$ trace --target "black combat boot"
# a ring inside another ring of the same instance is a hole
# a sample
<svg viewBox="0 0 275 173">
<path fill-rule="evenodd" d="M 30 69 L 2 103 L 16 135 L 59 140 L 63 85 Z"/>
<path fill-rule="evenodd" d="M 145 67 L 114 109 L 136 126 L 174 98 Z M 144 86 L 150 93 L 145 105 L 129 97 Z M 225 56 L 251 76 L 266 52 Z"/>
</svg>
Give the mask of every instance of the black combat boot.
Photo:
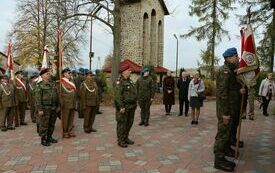
<svg viewBox="0 0 275 173">
<path fill-rule="evenodd" d="M 119 146 L 123 148 L 127 148 L 129 146 L 125 143 L 118 143 Z"/>
<path fill-rule="evenodd" d="M 228 161 L 224 158 L 219 158 L 221 159 L 215 159 L 214 166 L 214 168 L 225 171 L 226 172 L 232 172 L 234 171 L 234 167 L 236 167 L 232 164 L 233 163 Z"/>
<path fill-rule="evenodd" d="M 58 141 L 51 136 L 48 136 L 47 138 L 47 142 L 50 143 L 57 143 Z"/>
<path fill-rule="evenodd" d="M 133 145 L 134 143 L 134 141 L 133 141 L 128 138 L 127 137 L 126 144 Z"/>
<path fill-rule="evenodd" d="M 46 137 L 42 137 L 41 140 L 41 144 L 44 146 L 50 146 L 50 144 L 47 140 Z"/>
</svg>

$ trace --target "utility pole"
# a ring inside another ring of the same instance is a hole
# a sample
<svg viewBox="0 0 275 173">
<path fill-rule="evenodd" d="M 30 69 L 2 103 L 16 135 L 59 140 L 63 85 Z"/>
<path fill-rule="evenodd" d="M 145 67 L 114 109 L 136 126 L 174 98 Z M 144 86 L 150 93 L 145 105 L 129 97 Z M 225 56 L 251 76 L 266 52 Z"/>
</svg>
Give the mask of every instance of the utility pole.
<svg viewBox="0 0 275 173">
<path fill-rule="evenodd" d="M 92 35 L 93 29 L 93 18 L 91 15 L 91 20 L 90 35 L 90 45 L 89 60 L 89 69 L 91 72 L 92 59 L 94 56 L 94 52 L 92 52 L 92 39 L 93 33 Z"/>
<path fill-rule="evenodd" d="M 178 38 L 175 33 L 174 36 L 177 42 L 176 56 L 176 78 L 177 78 L 178 64 Z"/>
</svg>

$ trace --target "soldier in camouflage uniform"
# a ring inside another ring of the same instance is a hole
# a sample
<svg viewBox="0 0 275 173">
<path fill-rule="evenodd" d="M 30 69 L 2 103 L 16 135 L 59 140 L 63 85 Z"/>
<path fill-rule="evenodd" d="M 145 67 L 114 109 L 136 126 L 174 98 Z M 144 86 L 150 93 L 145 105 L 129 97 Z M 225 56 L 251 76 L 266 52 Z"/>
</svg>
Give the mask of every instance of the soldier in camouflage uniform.
<svg viewBox="0 0 275 173">
<path fill-rule="evenodd" d="M 130 140 L 129 137 L 129 133 L 134 121 L 135 109 L 136 111 L 137 103 L 137 96 L 136 87 L 134 83 L 130 78 L 131 70 L 129 66 L 130 65 L 121 64 L 120 67 L 121 77 L 117 80 L 115 88 L 115 95 L 114 102 L 116 111 L 117 131 L 118 144 L 119 146 L 124 148 L 128 146 L 128 144 L 130 145 L 134 144 L 134 141 Z"/>
<path fill-rule="evenodd" d="M 99 75 L 101 74 L 99 69 L 98 69 L 94 72 L 96 72 L 95 80 L 97 84 L 98 88 L 98 99 L 97 108 L 97 112 L 95 113 L 100 114 L 102 114 L 102 112 L 100 112 L 100 104 L 102 100 L 103 95 L 105 87 L 106 87 L 106 83 L 102 77 Z"/>
<path fill-rule="evenodd" d="M 30 78 L 29 82 L 27 86 L 28 99 L 28 103 L 30 107 L 30 109 L 31 119 L 33 123 L 36 123 L 35 107 L 35 89 L 36 81 L 35 81 L 38 76 L 36 75 L 32 75 Z"/>
<path fill-rule="evenodd" d="M 149 76 L 149 70 L 148 68 L 144 68 L 142 72 L 142 76 L 137 80 L 136 85 L 137 87 L 138 103 L 141 109 L 141 120 L 139 124 L 140 126 L 142 125 L 147 126 L 149 125 L 150 111 L 150 107 L 153 100 L 155 91 L 155 87 L 153 79 Z"/>
<path fill-rule="evenodd" d="M 97 130 L 93 128 L 93 126 L 96 114 L 96 109 L 98 98 L 98 88 L 95 81 L 93 74 L 90 70 L 87 74 L 87 77 L 85 81 L 81 84 L 79 93 L 80 95 L 80 103 L 81 111 L 83 111 L 84 115 L 84 126 L 83 124 L 84 132 L 87 133 L 96 132 Z"/>
<path fill-rule="evenodd" d="M 1 79 L 0 90 L 0 103 L 2 107 L 2 113 L 0 123 L 0 127 L 2 131 L 11 130 L 15 130 L 15 127 L 13 127 L 13 121 L 15 113 L 16 100 L 15 93 L 15 89 L 14 85 L 11 84 L 10 85 L 8 76 L 4 75 L 3 75 Z M 7 121 L 7 126 L 5 125 L 6 123 Z"/>
<path fill-rule="evenodd" d="M 57 89 L 54 82 L 51 81 L 52 74 L 51 74 L 49 69 L 43 69 L 45 70 L 41 70 L 40 75 L 42 77 L 42 81 L 41 82 L 37 84 L 35 96 L 36 103 L 38 115 L 39 117 L 39 134 L 41 138 L 41 144 L 44 146 L 50 146 L 50 143 L 57 143 L 57 140 L 52 137 L 52 135 L 54 131 L 55 124 L 57 117 L 57 113 L 59 108 L 58 105 L 58 98 Z"/>
<path fill-rule="evenodd" d="M 20 121 L 20 125 L 27 125 L 27 123 L 25 121 L 25 114 L 27 99 L 27 88 L 23 80 L 23 74 L 22 76 L 23 71 L 18 71 L 15 73 L 16 77 L 15 79 L 16 83 L 16 90 L 15 90 L 17 101 L 17 109 L 16 107 L 17 114 L 15 116 L 15 127 L 18 127 L 19 125 L 19 119 Z"/>
<path fill-rule="evenodd" d="M 74 82 L 77 88 L 76 94 L 76 98 L 77 110 L 79 118 L 84 118 L 84 113 L 81 111 L 80 106 L 80 97 L 79 90 L 80 92 L 80 87 L 83 81 L 85 81 L 86 77 L 84 73 L 84 69 L 82 67 L 81 69 L 80 67 L 78 76 L 74 78 Z"/>
<path fill-rule="evenodd" d="M 218 127 L 218 131 L 215 140 L 214 148 L 215 160 L 214 167 L 221 170 L 225 171 L 234 172 L 235 163 L 225 159 L 225 156 L 234 157 L 234 150 L 230 148 L 230 139 L 232 135 L 232 124 L 236 124 L 236 121 L 238 121 L 239 117 L 241 101 L 241 94 L 245 94 L 245 89 L 241 88 L 241 86 L 237 79 L 236 73 L 234 70 L 238 67 L 238 63 L 239 59 L 236 48 L 231 48 L 226 50 L 223 54 L 225 61 L 223 66 L 219 70 L 217 75 L 216 92 L 216 103 L 217 109 Z"/>
<path fill-rule="evenodd" d="M 76 92 L 76 87 L 74 83 L 70 81 L 71 77 L 71 72 L 69 68 L 65 68 L 62 72 L 63 77 L 61 81 L 61 100 L 60 98 L 61 104 L 62 121 L 63 125 L 63 137 L 65 138 L 76 137 L 76 136 L 73 131 L 74 114 L 75 110 Z"/>
</svg>

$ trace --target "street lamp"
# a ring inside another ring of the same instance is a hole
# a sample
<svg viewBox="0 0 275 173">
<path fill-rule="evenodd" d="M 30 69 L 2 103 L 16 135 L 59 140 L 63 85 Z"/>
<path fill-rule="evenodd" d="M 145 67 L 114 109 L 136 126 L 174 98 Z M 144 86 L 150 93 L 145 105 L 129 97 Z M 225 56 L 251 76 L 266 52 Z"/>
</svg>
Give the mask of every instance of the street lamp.
<svg viewBox="0 0 275 173">
<path fill-rule="evenodd" d="M 174 36 L 177 42 L 177 46 L 176 55 L 176 78 L 177 78 L 178 64 L 178 38 L 176 34 L 172 35 Z"/>
</svg>

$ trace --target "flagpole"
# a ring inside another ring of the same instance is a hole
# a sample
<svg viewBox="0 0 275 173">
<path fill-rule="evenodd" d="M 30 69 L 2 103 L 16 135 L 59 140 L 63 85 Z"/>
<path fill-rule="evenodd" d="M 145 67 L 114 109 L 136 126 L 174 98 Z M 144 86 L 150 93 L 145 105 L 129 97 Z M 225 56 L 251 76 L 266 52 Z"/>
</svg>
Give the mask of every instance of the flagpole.
<svg viewBox="0 0 275 173">
<path fill-rule="evenodd" d="M 62 138 L 64 137 L 63 134 L 63 116 L 62 112 L 61 97 L 61 87 L 62 71 L 61 73 L 62 69 L 62 33 L 63 33 L 60 28 L 58 31 L 58 68 L 59 84 L 59 94 L 60 110 L 61 126 L 61 132 Z"/>
</svg>

